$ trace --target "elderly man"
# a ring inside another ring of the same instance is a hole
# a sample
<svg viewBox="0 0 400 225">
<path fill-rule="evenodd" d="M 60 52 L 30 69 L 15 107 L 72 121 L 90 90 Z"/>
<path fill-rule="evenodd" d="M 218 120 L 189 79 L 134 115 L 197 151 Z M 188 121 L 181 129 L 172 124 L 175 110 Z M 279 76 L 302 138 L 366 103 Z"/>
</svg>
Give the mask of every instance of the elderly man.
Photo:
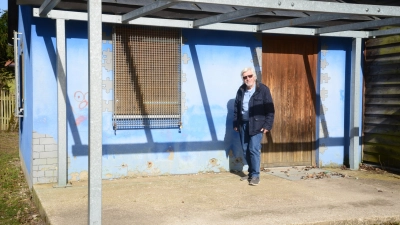
<svg viewBox="0 0 400 225">
<path fill-rule="evenodd" d="M 257 76 L 253 68 L 244 68 L 241 72 L 241 79 L 243 79 L 243 83 L 239 88 L 236 95 L 234 110 L 233 126 L 235 131 L 239 132 L 245 160 L 247 161 L 248 167 L 248 176 L 241 177 L 241 181 L 248 180 L 249 184 L 254 186 L 260 184 L 260 162 L 261 144 L 262 136 L 271 130 L 274 119 L 274 111 L 275 113 L 272 97 L 269 88 L 265 85 L 257 81 Z"/>
</svg>

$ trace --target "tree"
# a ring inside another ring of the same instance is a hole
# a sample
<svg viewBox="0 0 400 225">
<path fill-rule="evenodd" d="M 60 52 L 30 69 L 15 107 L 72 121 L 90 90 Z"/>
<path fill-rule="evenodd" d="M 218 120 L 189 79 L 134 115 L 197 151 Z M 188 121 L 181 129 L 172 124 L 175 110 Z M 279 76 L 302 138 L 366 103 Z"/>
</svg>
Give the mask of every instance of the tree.
<svg viewBox="0 0 400 225">
<path fill-rule="evenodd" d="M 0 90 L 4 89 L 8 90 L 10 88 L 8 85 L 10 81 L 14 79 L 14 72 L 13 68 L 7 67 L 5 65 L 6 62 L 13 59 L 14 58 L 13 47 L 8 45 L 8 11 L 2 11 L 4 12 L 0 12 L 1 16 L 0 17 Z"/>
</svg>

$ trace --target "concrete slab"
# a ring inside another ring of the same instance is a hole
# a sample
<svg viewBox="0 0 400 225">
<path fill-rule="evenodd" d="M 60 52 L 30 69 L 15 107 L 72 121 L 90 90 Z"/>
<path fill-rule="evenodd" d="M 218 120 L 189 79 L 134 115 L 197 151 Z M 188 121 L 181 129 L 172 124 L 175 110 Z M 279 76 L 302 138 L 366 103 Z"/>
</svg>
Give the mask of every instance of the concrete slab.
<svg viewBox="0 0 400 225">
<path fill-rule="evenodd" d="M 241 224 L 379 224 L 385 221 L 400 222 L 400 175 L 387 175 L 367 176 L 358 171 L 349 171 L 345 173 L 357 173 L 338 179 L 318 179 L 296 180 L 282 179 L 264 172 L 261 175 L 261 183 L 257 186 L 249 186 L 246 181 L 239 181 L 239 175 L 231 173 L 207 174 L 131 178 L 125 179 L 104 180 L 102 184 L 102 224 Z M 41 210 L 42 216 L 46 217 L 49 224 L 60 225 L 72 224 L 77 225 L 88 223 L 88 182 L 74 182 L 71 188 L 52 188 L 53 184 L 37 185 L 33 187 L 34 197 Z"/>
</svg>

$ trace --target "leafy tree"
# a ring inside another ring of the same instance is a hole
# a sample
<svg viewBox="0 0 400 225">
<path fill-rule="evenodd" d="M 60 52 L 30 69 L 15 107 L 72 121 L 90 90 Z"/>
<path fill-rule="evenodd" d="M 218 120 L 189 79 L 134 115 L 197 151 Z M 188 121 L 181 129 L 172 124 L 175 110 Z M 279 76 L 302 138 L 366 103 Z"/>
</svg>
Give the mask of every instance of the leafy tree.
<svg viewBox="0 0 400 225">
<path fill-rule="evenodd" d="M 9 67 L 6 67 L 5 64 L 8 60 L 13 60 L 14 55 L 13 51 L 13 47 L 8 45 L 8 11 L 7 11 L 0 12 L 0 66 L 0 89 L 4 89 L 8 90 L 9 88 L 8 84 L 13 78 L 14 80 L 14 69 Z"/>
</svg>

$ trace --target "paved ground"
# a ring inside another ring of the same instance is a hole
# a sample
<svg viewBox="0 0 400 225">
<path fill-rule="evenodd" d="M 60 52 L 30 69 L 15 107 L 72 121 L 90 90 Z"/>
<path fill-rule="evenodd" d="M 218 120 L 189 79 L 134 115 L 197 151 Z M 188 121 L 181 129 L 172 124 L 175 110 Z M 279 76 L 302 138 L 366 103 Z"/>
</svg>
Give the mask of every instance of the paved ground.
<svg viewBox="0 0 400 225">
<path fill-rule="evenodd" d="M 278 168 L 279 172 L 285 175 L 280 177 L 268 171 L 262 173 L 260 186 L 249 186 L 246 181 L 239 181 L 239 175 L 232 173 L 206 174 L 132 178 L 113 180 L 104 180 L 102 187 L 102 224 L 240 224 L 379 224 L 383 222 L 392 221 L 400 222 L 400 175 L 387 173 L 378 174 L 367 171 L 335 170 L 346 177 L 329 178 L 327 175 L 320 179 L 313 178 L 288 180 L 284 171 L 290 169 L 292 173 L 315 174 L 312 170 L 303 170 L 296 168 Z M 70 188 L 52 188 L 53 184 L 39 185 L 33 185 L 34 196 L 41 206 L 42 213 L 46 215 L 49 223 L 55 225 L 88 224 L 88 182 L 74 182 Z M 317 173 L 332 174 L 336 173 L 331 170 L 324 170 Z"/>
</svg>

